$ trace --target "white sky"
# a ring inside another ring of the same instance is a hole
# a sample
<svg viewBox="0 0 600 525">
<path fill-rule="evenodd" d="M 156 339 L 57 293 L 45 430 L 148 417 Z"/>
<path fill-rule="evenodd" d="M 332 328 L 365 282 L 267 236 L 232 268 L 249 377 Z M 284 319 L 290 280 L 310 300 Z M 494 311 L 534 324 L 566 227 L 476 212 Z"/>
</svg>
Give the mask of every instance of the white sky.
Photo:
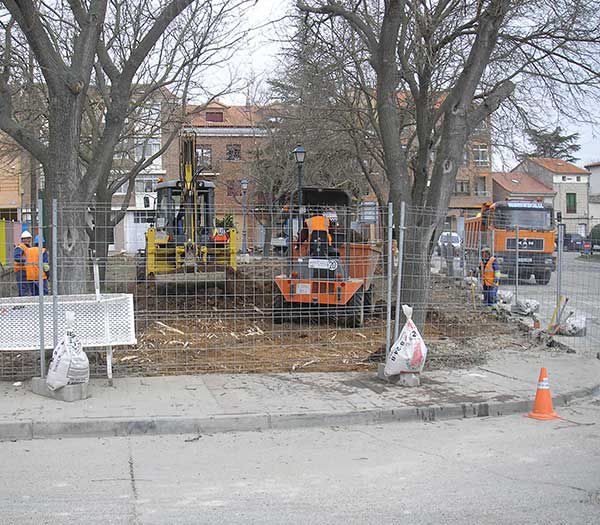
<svg viewBox="0 0 600 525">
<path fill-rule="evenodd" d="M 250 44 L 241 52 L 236 55 L 236 62 L 233 66 L 242 77 L 249 78 L 253 76 L 260 81 L 268 79 L 273 74 L 277 61 L 277 54 L 279 50 L 279 45 L 277 41 L 277 32 L 285 31 L 286 22 L 277 23 L 277 31 L 272 27 L 264 27 L 254 32 L 251 36 Z M 575 156 L 581 158 L 576 164 L 581 165 L 600 160 L 600 127 L 567 122 L 560 122 L 565 134 L 579 133 L 581 149 Z M 251 27 L 259 27 L 267 23 L 282 19 L 286 14 L 291 12 L 295 3 L 293 0 L 260 0 L 248 11 L 247 20 Z M 244 104 L 246 99 L 246 92 L 223 96 L 223 102 L 231 104 Z M 557 122 L 548 122 L 549 127 L 556 126 Z M 600 121 L 600 113 L 597 117 Z"/>
</svg>

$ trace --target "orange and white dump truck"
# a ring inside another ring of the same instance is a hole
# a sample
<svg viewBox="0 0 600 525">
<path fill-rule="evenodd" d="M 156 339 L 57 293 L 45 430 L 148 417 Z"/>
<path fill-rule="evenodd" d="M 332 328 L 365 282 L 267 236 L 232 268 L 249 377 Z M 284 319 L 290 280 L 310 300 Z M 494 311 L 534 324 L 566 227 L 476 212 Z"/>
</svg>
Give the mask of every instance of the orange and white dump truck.
<svg viewBox="0 0 600 525">
<path fill-rule="evenodd" d="M 365 310 L 374 307 L 374 275 L 382 249 L 381 243 L 370 241 L 353 228 L 355 210 L 351 205 L 350 196 L 344 190 L 323 188 L 302 188 L 302 206 L 298 208 L 296 217 L 290 216 L 289 225 L 296 224 L 304 226 L 297 232 L 290 232 L 290 238 L 295 238 L 288 256 L 288 263 L 285 272 L 275 277 L 275 291 L 273 309 L 275 323 L 313 312 L 324 317 L 331 315 L 344 319 L 348 326 L 359 326 L 363 323 Z"/>
<path fill-rule="evenodd" d="M 555 267 L 556 231 L 552 205 L 536 201 L 504 201 L 483 204 L 480 212 L 474 217 L 465 219 L 465 248 L 468 267 L 477 268 L 482 246 L 488 246 L 497 260 L 501 274 L 511 280 L 515 279 L 518 267 L 519 279 L 528 279 L 533 273 L 537 284 L 547 284 Z M 517 249 L 517 230 L 518 232 L 518 250 Z M 518 264 L 516 260 L 518 251 Z"/>
</svg>

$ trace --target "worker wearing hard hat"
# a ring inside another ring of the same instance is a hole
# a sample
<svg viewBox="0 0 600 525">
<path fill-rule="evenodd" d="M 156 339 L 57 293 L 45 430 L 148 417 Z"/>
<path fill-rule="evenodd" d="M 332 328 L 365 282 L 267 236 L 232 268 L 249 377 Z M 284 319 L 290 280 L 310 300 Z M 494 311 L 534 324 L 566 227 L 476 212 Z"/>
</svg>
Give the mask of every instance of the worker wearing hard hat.
<svg viewBox="0 0 600 525">
<path fill-rule="evenodd" d="M 480 274 L 482 280 L 483 290 L 484 304 L 490 306 L 496 304 L 497 300 L 497 292 L 499 284 L 500 273 L 498 264 L 495 257 L 491 255 L 491 250 L 487 247 L 483 247 L 481 251 Z"/>
<path fill-rule="evenodd" d="M 28 250 L 31 248 L 32 234 L 26 230 L 21 233 L 20 242 L 15 246 L 14 253 L 14 267 L 15 275 L 19 296 L 29 296 L 32 292 L 26 277 L 26 270 L 27 256 Z"/>
<path fill-rule="evenodd" d="M 26 276 L 31 291 L 31 295 L 38 296 L 40 295 L 39 284 L 39 250 L 42 249 L 42 266 L 43 294 L 48 296 L 48 283 L 49 261 L 48 254 L 45 248 L 39 246 L 39 237 L 36 235 L 34 242 L 35 246 L 28 249 L 27 253 Z"/>
</svg>

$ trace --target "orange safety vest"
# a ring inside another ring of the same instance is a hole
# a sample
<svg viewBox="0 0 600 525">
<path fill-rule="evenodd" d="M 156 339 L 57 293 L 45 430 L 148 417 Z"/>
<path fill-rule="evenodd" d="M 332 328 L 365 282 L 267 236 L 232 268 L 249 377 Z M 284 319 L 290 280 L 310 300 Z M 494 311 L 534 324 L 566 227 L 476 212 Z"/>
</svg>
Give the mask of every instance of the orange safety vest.
<svg viewBox="0 0 600 525">
<path fill-rule="evenodd" d="M 26 264 L 17 262 L 18 261 L 14 261 L 14 271 L 16 272 L 25 271 L 26 269 Z M 27 258 L 28 250 L 32 249 L 31 248 L 22 243 L 19 243 L 16 247 L 21 249 L 23 252 L 26 258 Z"/>
<path fill-rule="evenodd" d="M 318 215 L 305 220 L 306 224 L 309 234 L 309 238 L 312 231 L 323 231 L 327 232 L 328 242 L 331 246 L 332 241 L 332 237 L 329 233 L 329 220 L 326 216 Z"/>
<path fill-rule="evenodd" d="M 493 264 L 495 261 L 495 257 L 491 256 L 488 260 L 484 266 L 483 261 L 480 261 L 480 265 L 481 273 L 484 285 L 489 286 L 496 286 L 495 272 L 493 268 Z"/>
<path fill-rule="evenodd" d="M 27 250 L 26 255 L 26 269 L 25 267 L 27 281 L 39 281 L 39 247 L 32 247 Z M 47 276 L 46 272 L 43 272 L 43 280 L 47 280 Z M 43 254 L 46 250 L 44 247 Z"/>
</svg>

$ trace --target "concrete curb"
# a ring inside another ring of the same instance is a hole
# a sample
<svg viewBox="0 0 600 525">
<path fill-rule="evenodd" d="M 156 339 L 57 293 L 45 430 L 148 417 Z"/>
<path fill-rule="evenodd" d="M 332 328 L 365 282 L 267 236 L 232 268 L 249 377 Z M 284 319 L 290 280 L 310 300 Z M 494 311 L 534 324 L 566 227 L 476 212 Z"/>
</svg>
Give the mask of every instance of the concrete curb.
<svg viewBox="0 0 600 525">
<path fill-rule="evenodd" d="M 532 403 L 530 399 L 502 402 L 484 401 L 476 403 L 390 408 L 379 408 L 342 412 L 313 412 L 280 414 L 257 413 L 222 415 L 196 418 L 188 417 L 106 418 L 75 419 L 64 421 L 43 421 L 25 420 L 0 423 L 0 441 L 8 441 L 78 437 L 104 437 L 150 435 L 207 434 L 238 431 L 261 431 L 275 429 L 290 429 L 323 426 L 342 426 L 358 424 L 377 424 L 389 422 L 432 421 L 478 417 L 492 417 L 529 412 Z M 575 399 L 594 396 L 600 394 L 600 383 L 590 388 L 583 388 L 555 396 L 553 400 L 555 406 L 566 406 Z"/>
</svg>

